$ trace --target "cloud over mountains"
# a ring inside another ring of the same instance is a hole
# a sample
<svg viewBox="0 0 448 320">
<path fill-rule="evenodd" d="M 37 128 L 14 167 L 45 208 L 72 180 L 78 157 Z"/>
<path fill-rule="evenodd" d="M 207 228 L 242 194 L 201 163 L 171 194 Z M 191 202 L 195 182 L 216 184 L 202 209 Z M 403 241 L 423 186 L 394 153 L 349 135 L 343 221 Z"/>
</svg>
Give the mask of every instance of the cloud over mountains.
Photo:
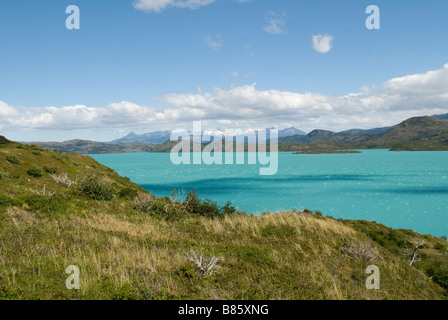
<svg viewBox="0 0 448 320">
<path fill-rule="evenodd" d="M 79 105 L 60 107 L 26 107 L 12 106 L 0 100 L 0 130 L 64 130 L 133 127 L 158 127 L 173 129 L 187 125 L 196 120 L 206 120 L 237 127 L 263 127 L 273 125 L 288 125 L 292 123 L 304 130 L 319 128 L 339 130 L 355 127 L 365 128 L 389 125 L 411 116 L 448 113 L 448 63 L 443 68 L 423 73 L 394 78 L 377 87 L 363 87 L 359 92 L 336 96 L 329 96 L 313 93 L 304 93 L 273 90 L 258 90 L 255 84 L 236 87 L 228 89 L 216 88 L 210 92 L 185 93 L 181 94 L 175 93 L 160 97 L 164 102 L 164 107 L 143 106 L 130 102 L 120 102 L 98 107 Z"/>
</svg>

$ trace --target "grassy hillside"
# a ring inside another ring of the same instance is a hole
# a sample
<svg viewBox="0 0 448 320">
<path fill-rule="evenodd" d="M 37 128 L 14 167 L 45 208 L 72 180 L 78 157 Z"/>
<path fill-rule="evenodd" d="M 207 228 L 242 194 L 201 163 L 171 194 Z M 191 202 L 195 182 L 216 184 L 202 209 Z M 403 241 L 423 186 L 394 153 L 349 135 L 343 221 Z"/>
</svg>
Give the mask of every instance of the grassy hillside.
<svg viewBox="0 0 448 320">
<path fill-rule="evenodd" d="M 238 212 L 230 205 L 219 207 L 211 201 L 201 200 L 192 192 L 186 198 L 174 192 L 171 198 L 159 199 L 89 157 L 46 150 L 36 146 L 26 146 L 0 138 L 0 299 L 442 299 L 446 298 L 448 244 L 444 239 L 420 235 L 410 231 L 390 229 L 374 223 L 358 221 L 339 221 L 305 210 L 253 216 Z M 366 266 L 377 265 L 381 272 L 381 290 L 366 290 Z M 80 290 L 71 291 L 65 288 L 66 268 L 71 265 L 80 267 Z M 402 251 L 422 239 L 426 241 L 419 253 L 421 260 L 410 266 Z M 187 258 L 202 253 L 204 260 L 213 262 L 212 257 L 219 258 L 210 273 Z"/>
<path fill-rule="evenodd" d="M 153 144 L 137 142 L 133 143 L 117 143 L 115 144 L 103 142 L 99 142 L 83 140 L 69 140 L 71 141 L 59 142 L 41 142 L 35 143 L 44 148 L 70 153 L 77 152 L 75 153 L 86 154 L 125 153 L 140 152 L 151 152 L 155 146 Z"/>
<path fill-rule="evenodd" d="M 428 150 L 436 149 L 433 147 L 438 145 L 440 150 L 448 150 L 448 120 L 439 119 L 432 117 L 415 117 L 407 120 L 401 123 L 391 130 L 372 140 L 372 143 L 380 146 L 385 145 L 397 150 L 405 150 L 409 148 L 411 150 L 418 150 L 425 146 L 432 148 Z"/>
</svg>

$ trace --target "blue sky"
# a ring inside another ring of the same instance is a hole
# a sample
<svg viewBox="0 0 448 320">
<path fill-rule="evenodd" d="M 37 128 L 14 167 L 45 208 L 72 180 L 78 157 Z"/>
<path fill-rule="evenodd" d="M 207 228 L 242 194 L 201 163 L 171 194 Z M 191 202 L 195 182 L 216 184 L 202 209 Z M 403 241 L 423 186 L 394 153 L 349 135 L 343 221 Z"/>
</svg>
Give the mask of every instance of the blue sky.
<svg viewBox="0 0 448 320">
<path fill-rule="evenodd" d="M 78 138 L 108 141 L 132 131 L 143 132 L 189 126 L 193 120 L 203 120 L 212 125 L 238 127 L 277 125 L 283 127 L 292 125 L 307 131 L 317 128 L 340 130 L 351 128 L 390 125 L 411 115 L 423 115 L 429 112 L 443 112 L 448 106 L 448 65 L 448 2 L 443 0 L 416 1 L 346 0 L 337 1 L 311 0 L 113 0 L 70 0 L 1 0 L 0 6 L 0 133 L 16 140 L 60 140 Z M 366 7 L 373 4 L 381 9 L 381 30 L 369 30 L 365 27 Z M 65 8 L 70 5 L 77 5 L 81 13 L 81 30 L 67 30 Z M 317 35 L 332 38 L 330 51 L 324 53 L 314 50 L 312 38 Z M 424 88 L 418 97 L 413 96 L 416 91 L 409 88 Z"/>
</svg>

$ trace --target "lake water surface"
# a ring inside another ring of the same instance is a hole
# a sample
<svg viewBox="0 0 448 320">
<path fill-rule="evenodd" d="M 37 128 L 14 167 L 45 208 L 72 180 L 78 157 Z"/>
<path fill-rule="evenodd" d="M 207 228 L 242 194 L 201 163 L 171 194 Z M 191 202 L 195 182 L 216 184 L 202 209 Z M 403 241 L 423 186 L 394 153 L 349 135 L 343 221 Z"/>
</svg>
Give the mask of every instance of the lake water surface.
<svg viewBox="0 0 448 320">
<path fill-rule="evenodd" d="M 278 173 L 273 176 L 260 176 L 258 165 L 172 165 L 169 154 L 135 153 L 131 154 L 91 155 L 94 159 L 109 167 L 158 196 L 169 196 L 173 188 L 189 190 L 195 189 L 201 197 L 207 197 L 223 205 L 228 201 L 241 210 L 254 213 L 305 208 L 322 211 L 323 215 L 330 215 L 336 218 L 359 219 L 374 221 L 396 228 L 412 229 L 424 234 L 429 233 L 437 236 L 448 235 L 448 152 L 390 152 L 386 150 L 364 150 L 359 154 L 297 155 L 290 153 L 279 153 L 279 164 Z"/>
</svg>

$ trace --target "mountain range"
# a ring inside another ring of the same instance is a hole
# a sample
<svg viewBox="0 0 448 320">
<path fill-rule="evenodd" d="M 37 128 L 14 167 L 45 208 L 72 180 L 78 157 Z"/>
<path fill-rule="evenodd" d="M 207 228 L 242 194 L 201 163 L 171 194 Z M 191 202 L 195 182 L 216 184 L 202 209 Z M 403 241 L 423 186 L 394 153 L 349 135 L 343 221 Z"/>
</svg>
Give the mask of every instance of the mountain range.
<svg viewBox="0 0 448 320">
<path fill-rule="evenodd" d="M 444 115 L 417 117 L 408 119 L 395 126 L 367 130 L 359 129 L 354 129 L 338 132 L 316 129 L 307 134 L 295 128 L 290 128 L 279 131 L 279 151 L 289 151 L 307 153 L 333 153 L 349 149 L 389 149 L 393 151 L 418 150 L 448 150 L 448 115 Z M 171 133 L 166 130 L 140 135 L 131 133 L 127 136 L 109 143 L 81 140 L 73 140 L 62 142 L 36 142 L 27 144 L 35 144 L 48 149 L 55 149 L 66 152 L 72 152 L 86 154 L 120 153 L 141 152 L 169 152 L 175 143 L 165 140 Z M 219 132 L 204 131 L 203 134 L 210 134 L 219 135 Z M 211 141 L 203 138 L 203 145 Z"/>
<path fill-rule="evenodd" d="M 132 132 L 122 138 L 111 141 L 110 143 L 114 144 L 123 143 L 132 143 L 136 142 L 156 144 L 162 144 L 170 140 L 170 138 L 172 131 L 165 130 L 167 131 L 158 131 L 145 133 L 140 135 Z M 299 135 L 306 135 L 305 132 L 293 127 L 283 129 L 278 131 L 278 137 L 285 137 Z M 226 134 L 224 130 L 206 130 L 201 133 L 206 138 L 202 138 L 204 142 L 210 141 L 209 137 L 213 135 L 213 136 L 217 137 L 221 136 L 224 140 Z"/>
</svg>

